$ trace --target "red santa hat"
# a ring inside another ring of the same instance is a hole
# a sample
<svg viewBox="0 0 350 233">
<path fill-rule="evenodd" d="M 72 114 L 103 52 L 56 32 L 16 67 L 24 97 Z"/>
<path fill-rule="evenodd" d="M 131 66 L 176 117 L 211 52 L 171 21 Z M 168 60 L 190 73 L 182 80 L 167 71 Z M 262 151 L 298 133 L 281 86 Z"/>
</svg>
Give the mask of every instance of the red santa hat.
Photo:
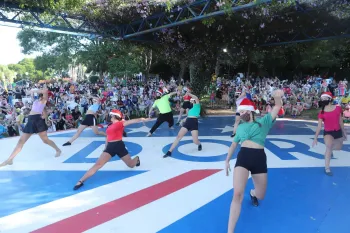
<svg viewBox="0 0 350 233">
<path fill-rule="evenodd" d="M 161 96 L 162 94 L 163 96 L 163 89 L 159 88 L 156 92 L 156 94 Z"/>
<path fill-rule="evenodd" d="M 331 92 L 325 92 L 321 94 L 321 98 L 326 97 L 333 99 L 333 96 Z"/>
<path fill-rule="evenodd" d="M 254 102 L 253 102 L 247 98 L 244 98 L 240 104 L 237 109 L 237 111 L 244 111 L 246 110 L 251 111 L 257 113 L 259 113 L 259 111 L 255 105 Z"/>
</svg>

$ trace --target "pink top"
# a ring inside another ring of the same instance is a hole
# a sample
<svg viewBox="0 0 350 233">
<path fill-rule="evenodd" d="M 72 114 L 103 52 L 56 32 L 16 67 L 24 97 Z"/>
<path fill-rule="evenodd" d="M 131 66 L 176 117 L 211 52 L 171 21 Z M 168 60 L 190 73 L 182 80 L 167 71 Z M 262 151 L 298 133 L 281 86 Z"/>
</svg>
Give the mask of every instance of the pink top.
<svg viewBox="0 0 350 233">
<path fill-rule="evenodd" d="M 349 118 L 350 118 L 350 110 L 345 110 L 343 113 L 344 117 Z"/>
<path fill-rule="evenodd" d="M 45 107 L 45 104 L 43 104 L 39 101 L 37 100 L 33 103 L 32 110 L 34 112 L 42 113 Z"/>
<path fill-rule="evenodd" d="M 342 112 L 342 110 L 340 106 L 336 106 L 335 110 L 331 111 L 333 112 L 328 112 L 324 111 L 323 115 L 321 112 L 318 114 L 318 118 L 323 120 L 324 124 L 324 130 L 327 131 L 337 131 L 341 129 L 340 126 L 339 120 L 341 116 Z"/>
</svg>

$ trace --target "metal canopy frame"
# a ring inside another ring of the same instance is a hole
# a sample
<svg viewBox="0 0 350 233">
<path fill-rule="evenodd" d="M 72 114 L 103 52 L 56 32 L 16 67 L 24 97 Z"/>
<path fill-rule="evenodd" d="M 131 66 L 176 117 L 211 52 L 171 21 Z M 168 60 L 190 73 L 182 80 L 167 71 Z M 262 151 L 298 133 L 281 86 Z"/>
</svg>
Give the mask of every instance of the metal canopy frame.
<svg viewBox="0 0 350 233">
<path fill-rule="evenodd" d="M 235 12 L 250 9 L 264 3 L 270 3 L 272 0 L 249 0 L 249 3 L 243 5 L 239 4 L 240 0 L 232 0 L 231 9 L 221 10 L 216 5 L 219 0 L 198 0 L 191 3 L 174 9 L 168 12 L 161 12 L 127 24 L 114 26 L 110 25 L 106 28 L 89 21 L 85 17 L 79 16 L 71 16 L 64 13 L 57 13 L 51 14 L 52 18 L 48 19 L 43 9 L 33 8 L 23 9 L 17 4 L 10 3 L 0 0 L 0 21 L 13 24 L 29 26 L 50 31 L 94 38 L 99 37 L 111 38 L 115 40 L 123 40 L 144 41 L 143 36 L 157 32 L 166 29 L 214 17 L 223 15 L 229 11 Z M 268 43 L 262 44 L 259 46 L 265 46 L 282 45 L 294 43 L 300 43 L 319 40 L 325 40 L 350 37 L 350 24 L 349 21 L 343 25 L 337 25 L 337 28 L 326 27 L 316 33 L 308 31 L 298 31 L 293 34 L 278 31 L 276 38 L 270 39 Z M 296 0 L 296 10 L 302 13 L 309 14 L 310 9 L 304 9 L 298 4 L 298 0 Z M 265 34 L 267 39 L 269 34 Z"/>
</svg>

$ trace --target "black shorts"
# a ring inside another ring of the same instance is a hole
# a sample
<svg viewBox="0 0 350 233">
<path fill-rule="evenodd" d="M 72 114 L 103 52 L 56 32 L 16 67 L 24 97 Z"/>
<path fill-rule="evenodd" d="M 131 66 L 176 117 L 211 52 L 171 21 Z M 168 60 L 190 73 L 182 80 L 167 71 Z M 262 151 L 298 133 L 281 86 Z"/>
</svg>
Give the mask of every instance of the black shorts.
<svg viewBox="0 0 350 233">
<path fill-rule="evenodd" d="M 327 135 L 331 135 L 334 139 L 338 139 L 343 137 L 343 133 L 341 129 L 340 130 L 334 131 L 324 131 L 324 136 Z"/>
<path fill-rule="evenodd" d="M 256 174 L 267 173 L 267 158 L 264 149 L 257 149 L 241 147 L 241 148 L 237 156 L 236 164 L 235 167 L 239 166 L 245 168 L 253 174 Z"/>
<path fill-rule="evenodd" d="M 29 115 L 28 117 L 28 121 L 23 130 L 23 133 L 30 134 L 34 134 L 44 132 L 48 130 L 48 127 L 44 118 L 43 120 L 40 114 L 36 114 L 38 115 Z"/>
<path fill-rule="evenodd" d="M 81 125 L 90 126 L 95 126 L 97 125 L 97 121 L 95 116 L 91 114 L 88 114 L 84 117 L 86 118 L 82 121 Z"/>
<path fill-rule="evenodd" d="M 182 127 L 186 128 L 189 131 L 198 130 L 198 119 L 196 118 L 190 118 L 188 117 Z"/>
<path fill-rule="evenodd" d="M 104 151 L 104 152 L 110 154 L 113 158 L 116 155 L 118 155 L 120 159 L 121 158 L 125 156 L 129 153 L 127 150 L 123 141 L 117 141 L 113 142 L 108 142 L 107 147 Z"/>
<path fill-rule="evenodd" d="M 182 108 L 185 109 L 191 109 L 191 105 L 190 101 L 184 101 L 182 105 Z"/>
</svg>

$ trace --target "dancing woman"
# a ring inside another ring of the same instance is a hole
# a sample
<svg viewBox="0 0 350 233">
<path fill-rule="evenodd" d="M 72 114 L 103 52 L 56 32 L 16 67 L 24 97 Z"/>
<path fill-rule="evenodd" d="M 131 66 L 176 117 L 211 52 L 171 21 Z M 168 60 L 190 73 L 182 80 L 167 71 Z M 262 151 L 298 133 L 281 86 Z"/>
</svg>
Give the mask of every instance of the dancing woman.
<svg viewBox="0 0 350 233">
<path fill-rule="evenodd" d="M 100 99 L 95 97 L 90 98 L 92 99 L 93 104 L 89 107 L 84 119 L 78 128 L 76 133 L 75 134 L 69 141 L 62 145 L 65 146 L 70 146 L 80 135 L 86 128 L 91 127 L 93 132 L 97 135 L 99 135 L 106 136 L 106 135 L 103 131 L 99 131 L 98 128 L 97 120 L 96 115 L 100 107 Z"/>
<path fill-rule="evenodd" d="M 149 111 L 150 114 L 156 106 L 159 110 L 159 115 L 155 123 L 148 134 L 147 133 L 147 137 L 151 136 L 158 127 L 164 122 L 168 122 L 169 128 L 173 128 L 174 122 L 172 110 L 170 105 L 169 98 L 174 95 L 178 93 L 177 92 L 173 92 L 168 94 L 163 95 L 163 91 L 164 90 L 160 89 L 156 92 L 156 99 L 153 105 Z"/>
<path fill-rule="evenodd" d="M 178 123 L 177 121 L 176 125 L 179 125 L 181 120 L 182 115 L 183 115 L 185 111 L 187 116 L 189 110 L 191 107 L 191 102 L 190 104 L 191 96 L 187 94 L 186 93 L 183 97 L 184 102 L 183 103 L 179 113 L 178 119 Z M 190 93 L 190 89 L 189 88 L 187 92 Z"/>
<path fill-rule="evenodd" d="M 347 140 L 347 136 L 342 118 L 342 108 L 339 106 L 332 105 L 332 101 L 333 97 L 330 91 L 325 93 L 321 94 L 321 98 L 320 105 L 322 108 L 321 112 L 318 115 L 318 125 L 312 146 L 316 146 L 319 134 L 322 128 L 322 121 L 324 124 L 324 141 L 326 146 L 325 157 L 325 171 L 326 175 L 330 176 L 334 175 L 333 174 L 330 169 L 330 162 L 332 154 L 334 150 L 341 150 L 343 145 L 344 140 Z"/>
<path fill-rule="evenodd" d="M 198 144 L 198 151 L 202 151 L 202 146 L 198 138 L 198 117 L 200 117 L 201 107 L 198 97 L 192 94 L 189 93 L 185 94 L 191 96 L 190 103 L 193 105 L 188 112 L 187 118 L 184 119 L 185 122 L 179 132 L 176 138 L 171 147 L 163 157 L 164 158 L 171 156 L 172 152 L 178 144 L 188 131 L 190 131 L 192 136 L 193 141 L 197 146 Z"/>
<path fill-rule="evenodd" d="M 120 156 L 119 157 L 128 167 L 133 168 L 136 166 L 140 166 L 140 160 L 138 156 L 132 159 L 129 153 L 126 148 L 124 143 L 122 140 L 124 129 L 124 127 L 133 124 L 141 122 L 145 122 L 151 119 L 142 118 L 130 120 L 127 121 L 123 120 L 123 114 L 118 110 L 113 110 L 110 112 L 111 118 L 111 124 L 107 128 L 106 133 L 107 133 L 105 150 L 103 152 L 100 156 L 98 160 L 86 173 L 78 182 L 74 187 L 74 190 L 76 190 L 83 186 L 84 182 L 93 175 L 107 163 L 110 159 L 116 155 Z"/>
<path fill-rule="evenodd" d="M 282 100 L 281 98 L 284 94 L 282 90 L 276 90 L 273 94 L 276 103 L 271 112 L 266 114 L 265 116 L 257 120 L 254 118 L 256 108 L 253 102 L 249 99 L 245 98 L 237 109 L 243 122 L 238 127 L 234 138 L 232 144 L 229 149 L 226 161 L 226 174 L 229 175 L 230 167 L 230 160 L 238 144 L 241 143 L 241 148 L 238 154 L 234 171 L 233 181 L 234 193 L 230 209 L 230 214 L 228 226 L 228 233 L 233 233 L 240 214 L 246 184 L 249 176 L 249 172 L 251 173 L 255 189 L 250 191 L 250 195 L 253 206 L 258 206 L 258 199 L 263 199 L 265 195 L 267 183 L 267 159 L 264 149 L 265 139 L 275 120 L 282 105 Z"/>
<path fill-rule="evenodd" d="M 56 153 L 55 157 L 60 157 L 61 151 L 54 142 L 49 139 L 47 134 L 48 127 L 45 120 L 46 111 L 45 113 L 44 109 L 48 100 L 48 89 L 37 90 L 39 89 L 31 89 L 31 96 L 35 93 L 39 94 L 38 99 L 33 102 L 33 105 L 28 117 L 28 121 L 23 130 L 23 133 L 20 138 L 14 150 L 8 159 L 0 165 L 0 167 L 8 165 L 12 165 L 14 159 L 22 149 L 24 145 L 30 137 L 34 134 L 38 134 L 42 141 L 46 144 L 50 146 L 55 149 Z"/>
</svg>

